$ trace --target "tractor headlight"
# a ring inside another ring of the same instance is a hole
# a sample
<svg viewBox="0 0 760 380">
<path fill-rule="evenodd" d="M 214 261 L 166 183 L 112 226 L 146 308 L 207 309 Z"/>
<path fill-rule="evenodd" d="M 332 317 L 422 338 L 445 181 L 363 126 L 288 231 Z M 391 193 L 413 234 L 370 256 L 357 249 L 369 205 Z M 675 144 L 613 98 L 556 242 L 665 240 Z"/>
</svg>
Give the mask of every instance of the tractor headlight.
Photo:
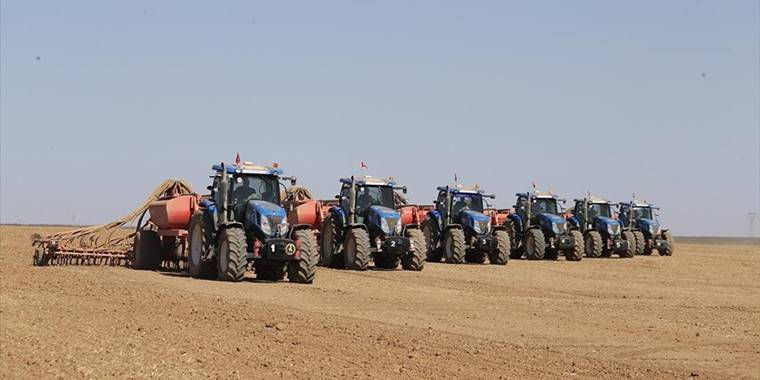
<svg viewBox="0 0 760 380">
<path fill-rule="evenodd" d="M 483 234 L 481 226 L 479 222 L 473 219 L 472 222 L 473 230 L 478 234 Z"/>
<path fill-rule="evenodd" d="M 289 228 L 289 225 L 286 218 L 283 218 L 277 226 L 278 235 L 281 236 L 286 236 Z"/>
<path fill-rule="evenodd" d="M 268 236 L 271 235 L 272 231 L 272 227 L 268 218 L 262 216 L 260 219 L 260 227 L 263 233 Z"/>
<path fill-rule="evenodd" d="M 552 230 L 555 235 L 560 235 L 564 233 L 566 228 L 566 226 L 565 222 L 558 222 L 556 223 L 552 223 Z"/>
<path fill-rule="evenodd" d="M 400 218 L 396 221 L 395 228 L 395 233 L 398 235 L 400 235 L 402 231 L 402 227 L 403 229 L 401 218 Z"/>
<path fill-rule="evenodd" d="M 382 232 L 386 234 L 390 234 L 391 230 L 387 220 L 386 218 L 381 218 L 381 222 L 380 225 Z"/>
</svg>

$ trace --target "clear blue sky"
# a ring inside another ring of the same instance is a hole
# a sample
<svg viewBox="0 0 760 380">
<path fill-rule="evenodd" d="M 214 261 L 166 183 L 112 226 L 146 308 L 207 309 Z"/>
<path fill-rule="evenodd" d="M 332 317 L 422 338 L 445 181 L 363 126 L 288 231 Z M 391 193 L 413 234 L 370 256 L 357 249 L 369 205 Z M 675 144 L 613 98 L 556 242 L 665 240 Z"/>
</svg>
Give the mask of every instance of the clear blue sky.
<svg viewBox="0 0 760 380">
<path fill-rule="evenodd" d="M 680 235 L 747 235 L 747 211 L 760 209 L 760 3 L 756 1 L 552 1 L 530 2 L 485 1 L 169 2 L 139 1 L 117 2 L 48 2 L 2 1 L 0 102 L 1 150 L 0 222 L 38 223 L 93 223 L 106 222 L 131 210 L 162 179 L 179 176 L 203 191 L 213 162 L 232 160 L 239 150 L 243 159 L 265 163 L 276 161 L 321 197 L 331 197 L 338 189 L 337 178 L 357 172 L 361 159 L 368 163 L 370 174 L 395 177 L 409 186 L 413 201 L 432 201 L 435 186 L 452 181 L 453 175 L 497 193 L 497 206 L 512 206 L 515 192 L 529 189 L 531 180 L 570 199 L 590 191 L 617 200 L 629 199 L 632 192 L 662 206 L 662 221 Z"/>
</svg>

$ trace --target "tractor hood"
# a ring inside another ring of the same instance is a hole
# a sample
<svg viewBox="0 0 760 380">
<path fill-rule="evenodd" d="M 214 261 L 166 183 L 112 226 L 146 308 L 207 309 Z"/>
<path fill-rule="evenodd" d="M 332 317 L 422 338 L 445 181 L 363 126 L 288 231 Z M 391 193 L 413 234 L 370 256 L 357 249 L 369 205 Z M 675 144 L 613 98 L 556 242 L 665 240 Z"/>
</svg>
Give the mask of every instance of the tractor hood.
<svg viewBox="0 0 760 380">
<path fill-rule="evenodd" d="M 622 231 L 622 227 L 619 221 L 608 217 L 599 216 L 594 219 L 593 226 L 598 231 L 607 231 L 605 232 L 611 236 L 609 237 L 615 238 L 619 236 Z"/>
<path fill-rule="evenodd" d="M 460 213 L 460 223 L 466 228 L 473 230 L 477 234 L 484 234 L 488 233 L 490 229 L 491 219 L 487 216 L 479 212 L 469 210 L 465 210 Z"/>
<path fill-rule="evenodd" d="M 248 226 L 255 226 L 267 236 L 273 236 L 279 233 L 284 234 L 283 229 L 287 230 L 287 221 L 285 209 L 278 205 L 269 202 L 258 200 L 252 200 L 247 202 L 246 213 L 246 222 Z"/>
<path fill-rule="evenodd" d="M 660 234 L 661 230 L 660 224 L 656 220 L 641 218 L 636 221 L 636 226 L 646 234 L 650 235 L 655 236 Z"/>
<path fill-rule="evenodd" d="M 567 232 L 567 221 L 560 216 L 548 213 L 540 213 L 537 215 L 537 219 L 541 228 L 545 232 L 550 232 L 555 235 L 559 235 L 563 234 Z"/>
<path fill-rule="evenodd" d="M 369 207 L 367 215 L 368 223 L 378 228 L 386 235 L 399 235 L 401 232 L 401 224 L 400 213 L 396 210 L 382 206 L 375 205 Z"/>
</svg>

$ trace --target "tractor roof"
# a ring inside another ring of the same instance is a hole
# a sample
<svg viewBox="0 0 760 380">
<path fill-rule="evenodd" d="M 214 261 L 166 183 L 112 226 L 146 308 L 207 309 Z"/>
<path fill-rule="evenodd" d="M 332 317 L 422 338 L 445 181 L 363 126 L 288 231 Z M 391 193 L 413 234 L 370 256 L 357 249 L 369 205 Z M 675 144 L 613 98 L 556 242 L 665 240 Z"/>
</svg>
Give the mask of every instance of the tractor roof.
<svg viewBox="0 0 760 380">
<path fill-rule="evenodd" d="M 530 198 L 549 199 L 559 199 L 559 196 L 551 191 L 547 192 L 544 192 L 535 190 L 532 192 L 518 193 L 514 194 L 518 197 Z"/>
<path fill-rule="evenodd" d="M 478 184 L 470 186 L 459 184 L 454 184 L 447 186 L 439 186 L 437 189 L 440 191 L 445 191 L 447 190 L 452 193 L 460 193 L 479 194 L 483 194 L 486 192 L 480 188 Z"/>
<path fill-rule="evenodd" d="M 611 202 L 607 199 L 601 197 L 595 196 L 590 196 L 592 197 L 587 197 L 586 199 L 589 203 L 596 204 L 610 204 Z"/>
<path fill-rule="evenodd" d="M 646 201 L 634 200 L 629 202 L 624 202 L 621 204 L 627 205 L 631 207 L 638 208 L 657 208 L 656 206 Z"/>
<path fill-rule="evenodd" d="M 356 184 L 362 186 L 396 186 L 396 182 L 394 181 L 392 177 L 387 178 L 381 178 L 369 176 L 365 176 L 361 177 L 355 177 L 354 179 Z M 352 181 L 350 177 L 342 178 L 341 177 L 340 182 L 346 184 L 351 184 Z"/>
<path fill-rule="evenodd" d="M 242 162 L 240 163 L 236 163 L 225 165 L 226 172 L 230 174 L 250 174 L 273 175 L 279 176 L 284 174 L 284 171 L 278 167 L 270 167 L 249 162 Z M 215 164 L 211 169 L 217 172 L 221 172 L 223 164 Z"/>
</svg>

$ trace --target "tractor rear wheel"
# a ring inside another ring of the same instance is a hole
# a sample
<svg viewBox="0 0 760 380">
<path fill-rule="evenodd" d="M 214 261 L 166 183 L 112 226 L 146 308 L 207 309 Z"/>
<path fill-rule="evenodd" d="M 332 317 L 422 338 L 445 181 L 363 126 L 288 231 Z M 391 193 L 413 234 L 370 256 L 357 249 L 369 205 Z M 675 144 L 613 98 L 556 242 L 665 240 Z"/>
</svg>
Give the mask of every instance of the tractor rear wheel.
<svg viewBox="0 0 760 380">
<path fill-rule="evenodd" d="M 426 260 L 430 262 L 440 262 L 442 258 L 442 249 L 437 246 L 437 236 L 435 222 L 429 218 L 422 222 L 422 233 L 424 238 L 425 244 L 425 250 Z"/>
<path fill-rule="evenodd" d="M 596 258 L 601 257 L 603 253 L 602 250 L 602 239 L 601 234 L 597 231 L 592 230 L 587 232 L 584 238 L 585 244 L 585 253 L 587 257 Z"/>
<path fill-rule="evenodd" d="M 189 226 L 188 247 L 188 273 L 195 278 L 211 278 L 216 275 L 213 261 L 208 254 L 210 247 L 204 228 L 203 217 L 203 213 L 196 213 L 191 219 Z"/>
<path fill-rule="evenodd" d="M 154 270 L 159 269 L 163 258 L 161 254 L 161 241 L 159 236 L 156 231 L 148 230 L 140 230 L 135 234 L 134 241 L 134 253 L 132 265 L 132 269 L 145 270 Z"/>
<path fill-rule="evenodd" d="M 271 261 L 259 260 L 254 263 L 254 267 L 257 279 L 267 281 L 277 281 L 282 280 L 285 276 L 286 272 L 288 268 L 288 262 L 284 261 Z"/>
<path fill-rule="evenodd" d="M 511 245 L 510 242 L 510 236 L 506 231 L 502 230 L 498 230 L 493 233 L 497 241 L 497 248 L 489 253 L 489 260 L 490 264 L 495 265 L 503 265 L 507 264 L 509 258 Z"/>
<path fill-rule="evenodd" d="M 576 230 L 572 230 L 574 231 L 570 231 L 570 235 L 574 237 L 575 244 L 572 248 L 565 251 L 566 260 L 571 261 L 581 261 L 583 254 L 583 236 L 580 231 Z"/>
<path fill-rule="evenodd" d="M 667 247 L 658 251 L 661 256 L 670 256 L 673 254 L 674 248 L 674 240 L 671 232 L 670 231 L 666 231 L 662 233 L 663 240 L 664 239 L 667 243 Z"/>
<path fill-rule="evenodd" d="M 46 246 L 41 243 L 35 243 L 34 253 L 33 260 L 33 266 L 44 266 L 48 265 L 49 259 L 47 252 Z"/>
<path fill-rule="evenodd" d="M 242 229 L 237 227 L 229 227 L 222 231 L 219 238 L 219 243 L 217 263 L 217 275 L 219 280 L 235 282 L 239 282 L 243 280 L 246 271 L 247 263 L 246 253 L 247 249 L 246 236 Z"/>
<path fill-rule="evenodd" d="M 536 229 L 531 229 L 526 232 L 527 236 L 525 242 L 525 255 L 528 260 L 540 260 L 544 259 L 546 249 L 546 245 L 545 238 L 543 233 L 540 229 L 534 228 Z"/>
<path fill-rule="evenodd" d="M 337 267 L 345 267 L 343 256 L 338 254 L 339 245 L 337 241 L 338 231 L 338 227 L 334 216 L 330 214 L 322 224 L 320 230 L 320 240 L 319 265 L 336 268 Z"/>
<path fill-rule="evenodd" d="M 288 281 L 295 283 L 300 283 L 311 284 L 315 277 L 317 262 L 319 258 L 315 236 L 311 229 L 296 230 L 293 234 L 293 239 L 298 243 L 300 255 L 300 260 L 293 260 L 288 263 Z"/>
<path fill-rule="evenodd" d="M 401 263 L 403 270 L 421 271 L 424 267 L 426 255 L 426 244 L 423 232 L 418 229 L 407 229 L 406 236 L 410 239 L 413 249 L 401 258 Z"/>
<path fill-rule="evenodd" d="M 647 255 L 647 253 L 645 249 L 645 245 L 646 243 L 644 235 L 641 231 L 634 231 L 636 250 L 636 255 Z M 648 253 L 651 254 L 651 252 Z"/>
<path fill-rule="evenodd" d="M 344 257 L 348 269 L 362 271 L 367 270 L 371 256 L 368 232 L 361 228 L 353 228 L 347 231 L 344 246 Z"/>
<path fill-rule="evenodd" d="M 636 239 L 634 233 L 631 231 L 623 231 L 622 235 L 623 239 L 629 244 L 626 250 L 619 253 L 620 257 L 629 258 L 634 257 L 636 250 Z"/>
<path fill-rule="evenodd" d="M 443 250 L 445 261 L 451 264 L 461 264 L 464 260 L 466 252 L 464 232 L 460 229 L 456 228 L 449 228 L 444 234 L 444 245 Z"/>
<path fill-rule="evenodd" d="M 507 227 L 507 232 L 509 236 L 510 242 L 511 244 L 509 256 L 510 259 L 519 259 L 523 256 L 524 252 L 523 248 L 518 246 L 521 244 L 517 237 L 516 227 L 514 223 L 510 223 Z"/>
</svg>

